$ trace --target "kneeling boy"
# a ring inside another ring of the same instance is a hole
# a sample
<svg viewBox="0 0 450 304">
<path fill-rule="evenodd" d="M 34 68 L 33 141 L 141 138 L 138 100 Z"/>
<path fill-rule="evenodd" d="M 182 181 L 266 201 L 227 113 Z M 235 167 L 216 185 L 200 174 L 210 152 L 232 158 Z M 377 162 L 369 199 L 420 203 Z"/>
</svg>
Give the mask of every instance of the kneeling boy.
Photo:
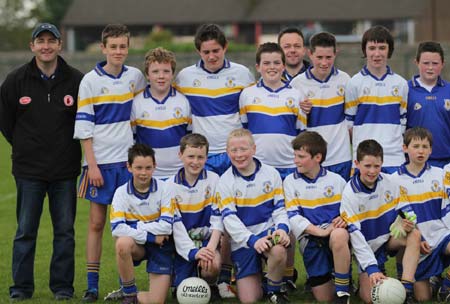
<svg viewBox="0 0 450 304">
<path fill-rule="evenodd" d="M 326 169 L 321 165 L 326 158 L 327 150 L 327 144 L 319 133 L 312 131 L 305 131 L 296 137 L 291 143 L 294 150 L 294 161 L 297 168 L 295 172 L 288 176 L 283 183 L 287 210 L 291 228 L 296 238 L 300 243 L 300 249 L 315 299 L 320 302 L 324 301 L 331 302 L 336 297 L 337 303 L 347 303 L 350 296 L 349 289 L 350 249 L 348 245 L 349 235 L 346 229 L 346 223 L 341 219 L 339 210 L 342 192 L 346 183 L 341 176 Z M 335 275 L 334 284 L 331 282 L 333 270 Z"/>
<path fill-rule="evenodd" d="M 148 259 L 147 268 L 149 275 L 150 285 L 149 292 L 139 292 L 139 303 L 164 303 L 170 284 L 170 277 L 172 269 L 173 244 L 169 239 L 172 229 L 174 208 L 171 204 L 171 196 L 166 184 L 152 177 L 156 164 L 153 149 L 143 144 L 135 144 L 129 149 L 127 168 L 133 176 L 128 182 L 117 189 L 114 195 L 110 215 L 112 234 L 115 239 L 116 257 L 118 269 L 124 294 L 123 303 L 138 303 L 137 289 L 135 282 L 133 263 L 137 264 L 144 259 Z"/>
<path fill-rule="evenodd" d="M 239 300 L 244 303 L 254 303 L 262 297 L 263 291 L 261 283 L 262 277 L 262 258 L 267 259 L 267 274 L 265 278 L 264 288 L 268 294 L 269 301 L 273 303 L 283 303 L 287 300 L 280 292 L 286 260 L 286 247 L 290 245 L 289 235 L 289 223 L 284 203 L 281 179 L 276 169 L 262 163 L 254 157 L 256 148 L 251 132 L 245 129 L 236 129 L 229 134 L 227 141 L 227 152 L 232 165 L 221 177 L 217 186 L 216 197 L 223 219 L 223 224 L 231 239 L 232 259 L 235 267 Z"/>
</svg>

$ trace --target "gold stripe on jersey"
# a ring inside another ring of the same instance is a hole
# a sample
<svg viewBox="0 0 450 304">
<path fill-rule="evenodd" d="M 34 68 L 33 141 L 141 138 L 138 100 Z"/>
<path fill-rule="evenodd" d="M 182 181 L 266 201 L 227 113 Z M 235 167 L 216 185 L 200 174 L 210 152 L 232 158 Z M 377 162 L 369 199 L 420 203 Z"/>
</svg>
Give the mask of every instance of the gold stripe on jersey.
<svg viewBox="0 0 450 304">
<path fill-rule="evenodd" d="M 187 117 L 182 117 L 180 118 L 170 119 L 162 121 L 153 120 L 137 119 L 131 122 L 131 125 L 134 126 L 138 125 L 153 128 L 164 128 L 171 127 L 188 123 L 191 123 L 191 119 Z"/>
<path fill-rule="evenodd" d="M 238 86 L 230 88 L 219 88 L 215 89 L 201 88 L 187 87 L 183 87 L 175 86 L 175 88 L 184 94 L 189 95 L 193 95 L 208 96 L 208 97 L 232 94 L 241 92 L 244 88 L 244 86 Z"/>
<path fill-rule="evenodd" d="M 336 96 L 332 98 L 322 99 L 309 99 L 310 102 L 312 102 L 313 106 L 320 107 L 327 107 L 335 105 L 342 104 L 344 101 L 344 97 L 342 96 Z"/>
<path fill-rule="evenodd" d="M 291 108 L 286 106 L 278 107 L 271 107 L 260 105 L 245 105 L 244 107 L 240 109 L 240 114 L 242 115 L 251 112 L 270 114 L 274 115 L 279 114 L 290 114 L 294 113 L 294 114 L 298 115 L 299 111 L 298 108 Z"/>
<path fill-rule="evenodd" d="M 91 97 L 81 100 L 78 103 L 78 108 L 91 104 L 108 103 L 119 103 L 133 99 L 134 95 L 133 92 L 128 92 L 123 94 L 117 95 L 107 95 Z"/>
<path fill-rule="evenodd" d="M 125 211 L 115 211 L 111 204 L 110 220 L 113 221 L 118 218 L 123 218 L 127 220 L 135 220 L 147 222 L 153 221 L 159 218 L 161 214 L 165 211 L 166 212 L 171 210 L 167 208 L 164 208 L 167 210 L 161 210 L 161 212 L 159 212 L 144 216 L 142 215 L 124 212 Z"/>
<path fill-rule="evenodd" d="M 177 203 L 177 206 L 180 211 L 185 212 L 193 212 L 195 213 L 203 210 L 207 205 L 211 204 L 211 203 L 213 199 L 212 197 L 209 198 L 204 200 L 200 202 L 195 204 L 191 204 L 187 203 L 188 204 L 183 204 Z"/>
<path fill-rule="evenodd" d="M 399 202 L 399 198 L 395 198 L 390 202 L 386 204 L 381 205 L 378 209 L 374 210 L 369 210 L 369 211 L 353 215 L 353 216 L 346 219 L 347 223 L 353 223 L 358 221 L 362 221 L 366 219 L 374 218 L 378 218 L 379 217 L 387 211 L 391 209 L 396 207 Z"/>
<path fill-rule="evenodd" d="M 335 196 L 308 200 L 306 199 L 298 199 L 300 198 L 293 199 L 286 203 L 286 208 L 297 207 L 299 206 L 304 207 L 315 207 L 322 206 L 334 203 L 340 203 L 341 199 L 341 194 L 340 194 L 333 195 Z"/>
</svg>

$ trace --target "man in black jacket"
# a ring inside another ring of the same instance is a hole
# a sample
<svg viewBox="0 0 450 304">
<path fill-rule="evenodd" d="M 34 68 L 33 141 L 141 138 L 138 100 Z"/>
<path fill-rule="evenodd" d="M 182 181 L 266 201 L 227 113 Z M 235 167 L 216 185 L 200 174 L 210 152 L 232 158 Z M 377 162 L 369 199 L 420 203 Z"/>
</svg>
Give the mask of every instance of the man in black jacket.
<svg viewBox="0 0 450 304">
<path fill-rule="evenodd" d="M 0 88 L 0 129 L 6 139 L 12 146 L 12 173 L 16 181 L 17 195 L 16 217 L 18 225 L 13 247 L 12 273 L 14 285 L 10 287 L 10 300 L 23 300 L 32 297 L 34 289 L 34 260 L 37 234 L 45 196 L 48 195 L 50 212 L 54 231 L 53 252 L 50 269 L 49 287 L 58 301 L 73 298 L 74 260 L 74 224 L 76 209 L 76 179 L 80 172 L 81 151 L 79 142 L 73 139 L 74 124 L 77 107 L 78 87 L 83 74 L 69 65 L 58 55 L 62 45 L 60 32 L 53 24 L 44 23 L 37 26 L 33 31 L 30 47 L 35 56 L 31 61 L 10 73 Z"/>
</svg>

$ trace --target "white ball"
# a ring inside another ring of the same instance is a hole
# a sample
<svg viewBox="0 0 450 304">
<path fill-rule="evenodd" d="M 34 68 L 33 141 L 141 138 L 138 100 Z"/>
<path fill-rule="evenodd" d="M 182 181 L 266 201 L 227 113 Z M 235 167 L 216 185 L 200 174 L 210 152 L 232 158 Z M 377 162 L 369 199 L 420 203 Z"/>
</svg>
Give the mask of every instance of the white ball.
<svg viewBox="0 0 450 304">
<path fill-rule="evenodd" d="M 209 286 L 207 282 L 201 278 L 195 277 L 191 277 L 185 279 L 181 282 L 177 288 L 177 299 L 180 304 L 206 304 L 209 302 L 211 295 L 211 291 Z"/>
<path fill-rule="evenodd" d="M 371 299 L 374 304 L 400 304 L 404 303 L 406 297 L 406 293 L 405 289 L 403 285 L 399 280 L 392 278 L 388 277 L 388 278 L 384 280 L 380 283 L 374 286 L 371 291 Z"/>
</svg>

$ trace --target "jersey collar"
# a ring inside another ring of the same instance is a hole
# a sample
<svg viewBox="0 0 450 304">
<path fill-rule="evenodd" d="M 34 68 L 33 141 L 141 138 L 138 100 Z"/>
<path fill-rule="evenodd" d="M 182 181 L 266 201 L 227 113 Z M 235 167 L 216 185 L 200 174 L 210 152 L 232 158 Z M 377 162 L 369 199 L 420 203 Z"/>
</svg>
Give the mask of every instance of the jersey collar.
<svg viewBox="0 0 450 304">
<path fill-rule="evenodd" d="M 321 167 L 319 172 L 317 176 L 313 179 L 311 179 L 305 175 L 299 172 L 298 172 L 297 168 L 294 172 L 294 179 L 301 179 L 310 184 L 315 183 L 316 183 L 319 178 L 324 176 L 327 174 L 327 170 L 325 168 Z"/>
<path fill-rule="evenodd" d="M 367 67 L 366 65 L 362 68 L 361 73 L 364 76 L 369 76 L 373 78 L 378 81 L 382 81 L 383 80 L 389 75 L 393 75 L 395 73 L 391 70 L 390 66 L 386 66 L 387 70 L 385 74 L 380 78 L 377 77 L 371 73 L 370 72 Z"/>
<path fill-rule="evenodd" d="M 405 163 L 399 167 L 398 172 L 399 175 L 405 175 L 415 178 L 421 177 L 424 173 L 426 171 L 432 168 L 431 167 L 431 166 L 427 161 L 424 167 L 419 173 L 417 176 L 415 176 L 409 172 L 406 166 L 407 166 L 409 162 L 407 162 Z"/>
<path fill-rule="evenodd" d="M 120 73 L 116 76 L 112 75 L 108 73 L 104 70 L 104 66 L 105 66 L 107 62 L 105 61 L 104 61 L 97 63 L 97 64 L 94 69 L 99 76 L 107 76 L 113 79 L 117 79 L 121 78 L 122 74 L 126 71 L 129 69 L 124 65 L 122 65 L 122 68 Z"/>
<path fill-rule="evenodd" d="M 421 86 L 417 80 L 420 76 L 421 75 L 414 75 L 411 80 L 412 86 L 418 88 L 416 87 L 421 87 Z M 445 82 L 444 81 L 441 77 L 442 76 L 438 76 L 438 77 L 436 85 L 441 87 L 445 86 Z"/>
<path fill-rule="evenodd" d="M 127 185 L 127 190 L 128 194 L 132 194 L 138 198 L 141 199 L 147 199 L 150 193 L 153 193 L 157 191 L 158 189 L 157 180 L 153 178 L 151 179 L 150 184 L 149 190 L 148 192 L 143 194 L 135 190 L 133 183 L 133 177 L 131 177 L 128 182 Z"/>
<path fill-rule="evenodd" d="M 352 188 L 352 190 L 356 193 L 363 193 L 370 194 L 374 192 L 375 192 L 376 189 L 378 184 L 383 178 L 380 173 L 380 175 L 379 175 L 376 182 L 375 181 L 375 185 L 372 190 L 366 186 L 361 182 L 360 177 L 360 173 L 358 172 L 356 172 L 350 180 L 350 184 Z"/>
<path fill-rule="evenodd" d="M 262 78 L 258 81 L 257 86 L 258 87 L 263 88 L 270 92 L 275 93 L 279 92 L 284 89 L 287 88 L 291 88 L 291 86 L 287 83 L 282 82 L 283 85 L 279 88 L 275 90 L 274 90 L 270 88 L 265 85 L 263 80 Z"/>
<path fill-rule="evenodd" d="M 206 72 L 210 74 L 215 74 L 219 73 L 222 69 L 229 68 L 230 68 L 231 65 L 229 60 L 225 58 L 224 61 L 224 63 L 222 67 L 216 71 L 215 72 L 211 72 L 207 70 L 204 68 L 204 64 L 203 60 L 200 59 L 197 63 L 196 65 L 197 67 L 202 69 Z"/>
<path fill-rule="evenodd" d="M 307 79 L 313 79 L 318 82 L 320 83 L 324 83 L 328 82 L 331 77 L 334 76 L 338 75 L 338 69 L 333 66 L 330 73 L 324 81 L 323 79 L 323 81 L 316 78 L 313 74 L 311 70 L 313 69 L 313 66 L 310 66 L 305 72 L 305 77 L 306 75 Z"/>
<path fill-rule="evenodd" d="M 241 175 L 239 171 L 232 165 L 232 171 L 235 176 L 240 177 L 247 181 L 252 181 L 255 179 L 256 175 L 260 169 L 262 165 L 260 161 L 256 158 L 253 158 L 253 161 L 254 159 L 256 165 L 255 172 L 249 176 L 245 176 Z"/>
<path fill-rule="evenodd" d="M 177 184 L 183 185 L 189 188 L 194 188 L 199 180 L 203 180 L 207 178 L 207 170 L 203 169 L 200 173 L 197 179 L 194 184 L 194 185 L 191 186 L 186 180 L 185 177 L 185 169 L 183 168 L 181 168 L 177 173 L 174 178 L 174 182 Z"/>
<path fill-rule="evenodd" d="M 176 89 L 171 86 L 167 95 L 160 101 L 156 99 L 151 95 L 150 87 L 149 83 L 144 90 L 144 98 L 150 98 L 154 101 L 159 104 L 163 104 L 171 97 L 177 96 L 176 95 Z"/>
</svg>

